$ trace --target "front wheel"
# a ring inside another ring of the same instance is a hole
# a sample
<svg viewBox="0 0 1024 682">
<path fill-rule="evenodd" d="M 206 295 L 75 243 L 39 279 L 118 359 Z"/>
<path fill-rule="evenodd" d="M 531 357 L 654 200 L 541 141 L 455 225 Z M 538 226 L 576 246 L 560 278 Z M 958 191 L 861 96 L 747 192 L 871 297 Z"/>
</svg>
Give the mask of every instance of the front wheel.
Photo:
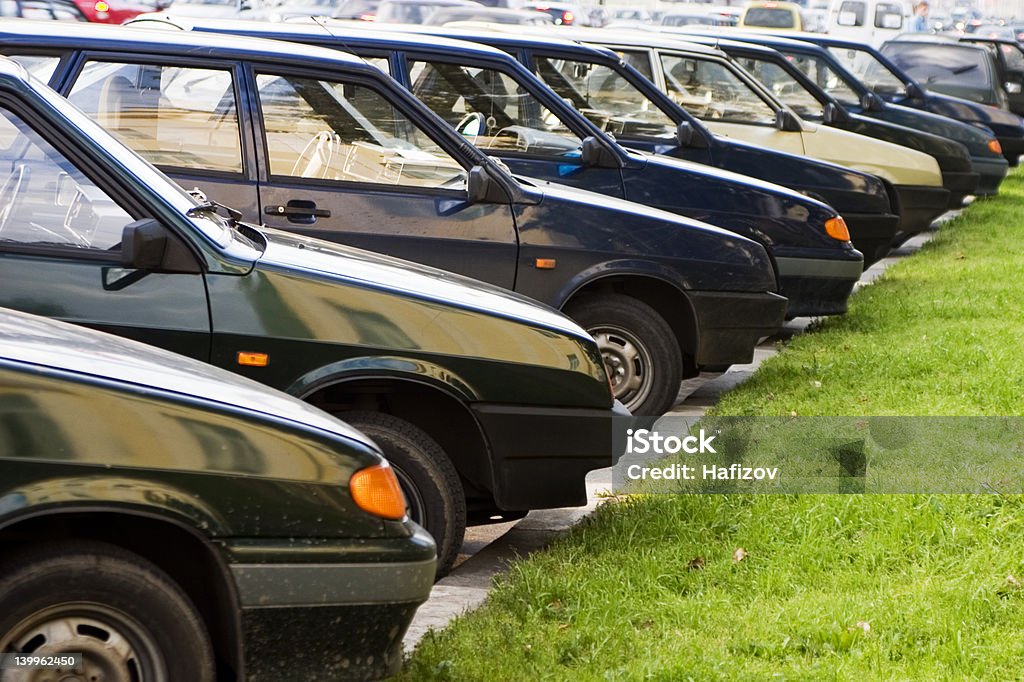
<svg viewBox="0 0 1024 682">
<path fill-rule="evenodd" d="M 565 312 L 576 321 L 596 340 L 610 378 L 614 394 L 634 415 L 657 416 L 670 410 L 678 395 L 683 374 L 682 356 L 673 330 L 661 315 L 650 306 L 639 300 L 619 293 L 600 296 L 590 296 L 570 304 Z"/>
<path fill-rule="evenodd" d="M 464 537 L 467 515 L 464 491 L 459 476 L 450 459 L 438 443 L 420 428 L 402 419 L 385 413 L 354 411 L 340 413 L 336 415 L 367 435 L 378 445 L 395 472 L 407 502 L 407 513 L 410 519 L 422 526 L 432 535 L 437 545 L 438 560 L 436 577 L 440 578 L 447 574 L 456 558 Z"/>
<path fill-rule="evenodd" d="M 214 678 L 213 653 L 204 623 L 183 590 L 157 566 L 134 554 L 109 544 L 77 541 L 57 543 L 14 553 L 0 562 L 0 652 L 51 657 L 74 653 L 82 654 L 82 665 L 75 671 L 70 667 L 57 671 L 8 670 L 0 672 L 2 680 L 70 679 L 121 682 L 176 682 L 180 680 L 211 682 Z"/>
</svg>

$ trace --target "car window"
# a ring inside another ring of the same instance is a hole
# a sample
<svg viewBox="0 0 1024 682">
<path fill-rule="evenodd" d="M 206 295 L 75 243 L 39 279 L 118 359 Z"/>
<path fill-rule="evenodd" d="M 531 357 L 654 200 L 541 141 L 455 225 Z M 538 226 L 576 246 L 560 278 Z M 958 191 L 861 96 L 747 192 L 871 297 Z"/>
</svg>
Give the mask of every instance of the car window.
<svg viewBox="0 0 1024 682">
<path fill-rule="evenodd" d="M 787 9 L 783 8 L 776 8 L 764 7 L 760 8 L 752 7 L 747 9 L 746 13 L 742 20 L 744 26 L 786 29 L 795 27 L 795 20 L 794 13 Z"/>
<path fill-rule="evenodd" d="M 860 106 L 859 98 L 854 90 L 828 63 L 825 59 L 817 56 L 788 53 L 784 53 L 789 61 L 803 72 L 816 84 L 841 103 L 854 106 Z"/>
<path fill-rule="evenodd" d="M 875 10 L 874 23 L 874 27 L 895 30 L 902 29 L 903 23 L 902 8 L 900 4 L 896 3 L 878 3 Z"/>
<path fill-rule="evenodd" d="M 775 125 L 775 112 L 764 100 L 722 62 L 700 60 L 693 57 L 663 53 L 661 57 L 668 93 L 675 100 L 697 118 L 739 123 L 766 125 Z"/>
<path fill-rule="evenodd" d="M 654 81 L 654 76 L 649 52 L 643 51 L 616 50 L 617 54 L 622 58 L 624 62 L 638 71 L 649 81 Z"/>
<path fill-rule="evenodd" d="M 673 120 L 638 90 L 620 73 L 606 66 L 573 60 L 541 57 L 534 59 L 534 70 L 546 84 L 602 129 L 618 134 L 664 137 L 674 135 L 676 126 Z"/>
<path fill-rule="evenodd" d="M 1000 44 L 1000 48 L 1005 60 L 1007 69 L 1014 71 L 1024 71 L 1024 51 L 1015 45 L 1004 44 Z"/>
<path fill-rule="evenodd" d="M 795 78 L 781 66 L 770 61 L 746 57 L 742 57 L 735 60 L 741 67 L 752 74 L 780 100 L 794 110 L 801 118 L 809 120 L 821 120 L 824 116 L 823 104 L 817 99 Z"/>
<path fill-rule="evenodd" d="M 433 142 L 427 135 L 380 93 L 366 86 L 297 77 L 259 74 L 257 81 L 271 175 L 330 181 L 361 182 L 429 188 L 465 189 L 466 172 L 458 162 Z"/>
<path fill-rule="evenodd" d="M 901 69 L 923 85 L 941 91 L 948 91 L 947 86 L 978 90 L 992 87 L 991 76 L 986 62 L 988 55 L 982 50 L 959 47 L 955 45 L 941 45 L 922 43 L 890 43 L 883 48 L 884 53 Z"/>
<path fill-rule="evenodd" d="M 102 251 L 119 251 L 123 228 L 134 219 L 75 167 L 68 159 L 41 137 L 19 116 L 5 109 L 0 109 L 0 245 L 52 246 L 77 250 Z"/>
<path fill-rule="evenodd" d="M 38 55 L 7 55 L 15 61 L 22 65 L 29 73 L 44 82 L 48 82 L 59 64 L 60 58 L 56 56 Z"/>
<path fill-rule="evenodd" d="M 828 48 L 829 52 L 848 70 L 866 85 L 870 89 L 880 94 L 886 95 L 903 93 L 905 88 L 904 83 L 881 62 L 869 52 L 863 50 L 832 46 Z"/>
<path fill-rule="evenodd" d="M 860 0 L 846 0 L 840 4 L 836 21 L 839 26 L 859 27 L 864 25 L 866 10 L 866 3 Z"/>
<path fill-rule="evenodd" d="M 193 170 L 198 169 L 238 173 L 243 171 L 238 118 L 232 74 L 225 70 L 151 64 L 132 64 L 92 60 L 85 65 L 75 82 L 68 99 L 140 155 L 155 165 Z"/>
<path fill-rule="evenodd" d="M 496 150 L 559 158 L 577 155 L 582 140 L 532 94 L 507 74 L 496 70 L 439 62 L 414 61 L 409 65 L 413 94 L 477 146 L 489 150 Z"/>
</svg>

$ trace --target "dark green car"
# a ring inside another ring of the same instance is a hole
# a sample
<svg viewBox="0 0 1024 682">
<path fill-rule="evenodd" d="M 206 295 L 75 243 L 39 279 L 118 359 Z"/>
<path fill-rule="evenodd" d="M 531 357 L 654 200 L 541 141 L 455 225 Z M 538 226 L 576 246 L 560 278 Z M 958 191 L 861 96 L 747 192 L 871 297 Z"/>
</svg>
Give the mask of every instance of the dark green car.
<svg viewBox="0 0 1024 682">
<path fill-rule="evenodd" d="M 224 208 L 192 197 L 11 61 L 0 65 L 0 292 L 0 306 L 53 317 L 130 337 L 230 369 L 340 415 L 375 440 L 393 465 L 409 501 L 411 517 L 432 533 L 439 546 L 439 571 L 444 572 L 455 558 L 466 523 L 519 517 L 531 509 L 584 504 L 586 472 L 611 464 L 610 416 L 626 412 L 614 403 L 598 346 L 580 327 L 556 311 L 505 290 L 427 267 L 345 246 L 236 222 Z"/>
<path fill-rule="evenodd" d="M 398 482 L 377 448 L 361 434 L 307 404 L 223 370 L 149 346 L 35 316 L 0 309 L 0 657 L 0 680 L 125 680 L 209 682 L 214 679 L 323 680 L 379 678 L 396 671 L 401 663 L 403 635 L 419 604 L 429 596 L 435 572 L 435 545 L 425 531 L 408 519 Z"/>
</svg>

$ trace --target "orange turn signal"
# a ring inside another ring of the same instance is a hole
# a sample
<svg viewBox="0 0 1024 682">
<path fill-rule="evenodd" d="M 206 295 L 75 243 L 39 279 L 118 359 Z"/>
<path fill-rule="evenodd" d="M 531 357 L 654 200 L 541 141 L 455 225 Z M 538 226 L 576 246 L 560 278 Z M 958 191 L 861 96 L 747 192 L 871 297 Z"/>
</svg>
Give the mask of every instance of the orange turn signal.
<svg viewBox="0 0 1024 682">
<path fill-rule="evenodd" d="M 1000 142 L 995 138 L 989 140 L 987 145 L 990 151 L 997 154 L 1002 154 L 1002 150 Z"/>
<path fill-rule="evenodd" d="M 535 258 L 535 267 L 538 269 L 555 269 L 557 264 L 556 259 L 550 258 Z"/>
<path fill-rule="evenodd" d="M 835 239 L 842 241 L 850 241 L 849 231 L 844 219 L 840 216 L 825 221 L 825 228 L 828 235 Z"/>
<path fill-rule="evenodd" d="M 373 515 L 386 519 L 399 520 L 406 516 L 406 502 L 398 481 L 390 465 L 385 462 L 362 469 L 353 474 L 349 483 L 351 496 L 359 508 Z"/>
<path fill-rule="evenodd" d="M 269 357 L 266 353 L 238 351 L 237 356 L 237 364 L 242 366 L 265 367 L 269 365 Z"/>
</svg>

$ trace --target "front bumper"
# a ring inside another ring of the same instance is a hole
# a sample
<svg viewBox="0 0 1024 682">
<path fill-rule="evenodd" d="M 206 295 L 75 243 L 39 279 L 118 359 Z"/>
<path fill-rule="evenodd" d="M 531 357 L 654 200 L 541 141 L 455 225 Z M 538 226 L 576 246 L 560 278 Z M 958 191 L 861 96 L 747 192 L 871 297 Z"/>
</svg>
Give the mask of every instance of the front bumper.
<svg viewBox="0 0 1024 682">
<path fill-rule="evenodd" d="M 698 367 L 718 368 L 735 364 L 752 362 L 754 348 L 761 339 L 777 332 L 784 322 L 788 303 L 786 298 L 774 293 L 755 293 L 704 291 L 686 291 L 687 297 L 695 313 L 697 334 L 694 361 Z"/>
<path fill-rule="evenodd" d="M 949 190 L 943 187 L 902 185 L 893 185 L 901 214 L 900 231 L 895 240 L 899 243 L 914 235 L 927 230 L 933 221 L 948 210 L 950 194 Z"/>
<path fill-rule="evenodd" d="M 497 508 L 510 511 L 586 505 L 585 475 L 590 471 L 612 465 L 612 426 L 614 417 L 629 416 L 629 412 L 617 401 L 611 409 L 539 407 L 485 403 L 473 404 L 472 409 L 490 446 L 492 467 L 492 490 Z"/>
<path fill-rule="evenodd" d="M 435 578 L 436 564 L 434 541 L 422 528 L 416 527 L 413 537 L 368 540 L 375 552 L 352 549 L 358 540 L 324 541 L 325 545 L 338 544 L 336 553 L 317 543 L 283 552 L 278 546 L 268 551 L 277 555 L 273 563 L 229 563 L 241 610 L 241 645 L 245 680 L 306 680 L 379 679 L 396 673 L 401 668 L 403 636 L 419 605 L 428 598 Z M 244 555 L 253 556 L 254 547 L 240 540 Z"/>
<path fill-rule="evenodd" d="M 1000 186 L 1008 173 L 1009 165 L 1004 157 L 972 157 L 972 166 L 979 174 L 979 182 L 975 193 L 979 196 L 991 196 L 997 194 Z"/>
<path fill-rule="evenodd" d="M 829 259 L 776 257 L 780 283 L 780 293 L 789 300 L 786 317 L 832 315 L 845 313 L 847 309 L 847 300 L 862 272 L 864 262 L 862 258 L 846 260 Z"/>
<path fill-rule="evenodd" d="M 863 267 L 867 267 L 884 257 L 889 251 L 899 229 L 900 219 L 898 215 L 889 213 L 881 214 L 863 214 L 844 212 L 840 211 L 848 227 L 853 246 L 864 255 Z"/>
<path fill-rule="evenodd" d="M 961 208 L 965 197 L 976 193 L 978 187 L 980 182 L 980 173 L 972 171 L 970 172 L 942 172 L 943 185 L 950 193 L 948 208 L 953 209 Z"/>
</svg>

